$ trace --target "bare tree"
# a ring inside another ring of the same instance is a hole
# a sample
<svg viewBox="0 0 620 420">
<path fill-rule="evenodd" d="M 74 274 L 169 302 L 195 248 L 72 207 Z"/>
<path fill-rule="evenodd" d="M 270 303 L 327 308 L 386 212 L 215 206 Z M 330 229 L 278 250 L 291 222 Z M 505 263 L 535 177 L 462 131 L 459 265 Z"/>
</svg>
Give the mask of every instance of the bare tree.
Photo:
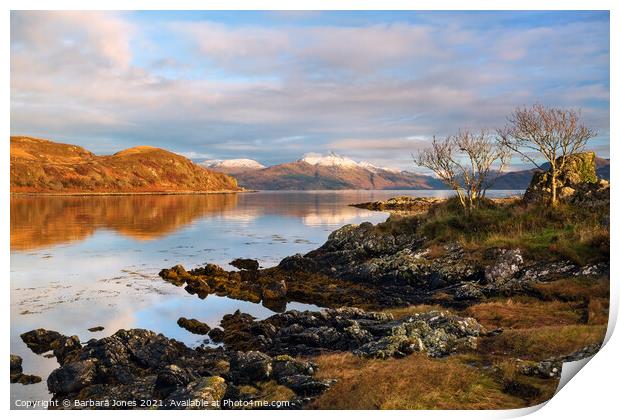
<svg viewBox="0 0 620 420">
<path fill-rule="evenodd" d="M 567 157 L 583 150 L 588 140 L 596 135 L 595 131 L 580 122 L 580 111 L 576 110 L 546 107 L 538 103 L 530 107 L 517 108 L 508 118 L 508 124 L 502 129 L 498 129 L 499 141 L 507 148 L 521 155 L 524 161 L 528 161 L 541 170 L 545 170 L 536 159 L 541 157 L 550 163 L 551 191 L 550 203 L 555 206 L 557 202 L 557 177 L 564 167 Z"/>
<path fill-rule="evenodd" d="M 419 151 L 414 160 L 417 165 L 430 169 L 445 183 L 456 192 L 459 201 L 463 208 L 468 211 L 479 206 L 481 202 L 485 197 L 487 189 L 491 187 L 497 177 L 505 167 L 510 157 L 510 152 L 489 135 L 485 129 L 475 134 L 466 130 L 440 140 L 434 136 L 430 148 Z"/>
</svg>

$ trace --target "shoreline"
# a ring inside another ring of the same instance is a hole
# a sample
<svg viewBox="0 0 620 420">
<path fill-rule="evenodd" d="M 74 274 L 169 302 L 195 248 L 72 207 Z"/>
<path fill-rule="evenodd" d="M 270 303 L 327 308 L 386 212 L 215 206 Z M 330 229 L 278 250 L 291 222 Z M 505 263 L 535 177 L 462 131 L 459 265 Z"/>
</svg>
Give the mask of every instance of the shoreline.
<svg viewBox="0 0 620 420">
<path fill-rule="evenodd" d="M 219 191 L 161 191 L 129 192 L 10 192 L 10 196 L 119 196 L 142 195 L 201 195 L 224 194 L 251 193 L 255 193 L 259 190 L 223 190 Z"/>
</svg>

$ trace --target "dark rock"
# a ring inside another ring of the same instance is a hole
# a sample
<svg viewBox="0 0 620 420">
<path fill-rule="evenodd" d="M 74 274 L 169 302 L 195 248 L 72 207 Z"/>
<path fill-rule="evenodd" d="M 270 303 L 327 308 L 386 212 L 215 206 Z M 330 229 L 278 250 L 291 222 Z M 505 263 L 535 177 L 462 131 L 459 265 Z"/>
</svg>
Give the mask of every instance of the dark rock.
<svg viewBox="0 0 620 420">
<path fill-rule="evenodd" d="M 38 383 L 42 381 L 42 379 L 40 376 L 27 374 L 22 374 L 18 377 L 16 382 L 21 384 L 24 385 L 28 385 Z"/>
<path fill-rule="evenodd" d="M 209 333 L 209 338 L 215 343 L 221 343 L 224 339 L 224 330 L 220 328 L 213 328 Z"/>
<path fill-rule="evenodd" d="M 22 358 L 19 356 L 10 354 L 10 383 L 20 383 L 26 385 L 37 383 L 42 381 L 41 377 L 35 375 L 23 374 L 22 365 Z"/>
<path fill-rule="evenodd" d="M 23 372 L 22 365 L 22 358 L 19 356 L 10 354 L 10 383 L 14 383 L 18 382 L 20 377 L 21 377 Z"/>
<path fill-rule="evenodd" d="M 220 329 L 222 328 L 215 328 L 211 329 L 208 333 L 208 335 L 214 343 L 219 343 L 223 341 L 224 335 L 224 330 Z"/>
<path fill-rule="evenodd" d="M 37 329 L 21 334 L 20 336 L 28 348 L 38 355 L 54 349 L 58 345 L 58 340 L 65 336 L 55 331 L 50 331 L 43 329 Z"/>
<path fill-rule="evenodd" d="M 97 359 L 86 359 L 66 364 L 59 368 L 54 370 L 49 376 L 47 380 L 48 389 L 55 394 L 67 394 L 77 392 L 94 383 L 97 373 Z"/>
<path fill-rule="evenodd" d="M 275 281 L 264 284 L 262 288 L 262 293 L 263 299 L 274 301 L 282 300 L 286 299 L 287 289 L 286 284 L 284 280 L 280 279 Z"/>
<path fill-rule="evenodd" d="M 277 355 L 272 360 L 272 376 L 280 382 L 283 378 L 295 375 L 313 375 L 317 369 L 317 365 L 313 363 L 299 361 L 288 355 Z"/>
<path fill-rule="evenodd" d="M 22 359 L 20 356 L 11 354 L 10 357 L 10 371 L 11 375 L 16 374 L 22 373 Z"/>
<path fill-rule="evenodd" d="M 82 348 L 79 338 L 76 336 L 67 337 L 55 331 L 50 331 L 43 329 L 37 329 L 21 334 L 21 337 L 25 344 L 36 354 L 41 354 L 52 350 L 54 355 L 61 364 L 74 352 Z"/>
<path fill-rule="evenodd" d="M 228 263 L 232 266 L 242 270 L 255 271 L 259 270 L 259 264 L 257 260 L 251 259 L 242 258 L 238 258 Z"/>
<path fill-rule="evenodd" d="M 185 386 L 196 379 L 196 377 L 188 368 L 181 368 L 175 365 L 169 365 L 158 372 L 155 384 L 155 393 L 160 398 L 166 398 L 173 392 L 180 388 Z"/>
<path fill-rule="evenodd" d="M 182 317 L 177 320 L 177 324 L 181 327 L 195 334 L 200 335 L 204 335 L 208 334 L 211 329 L 207 324 L 202 322 L 195 319 L 189 319 Z"/>
<path fill-rule="evenodd" d="M 163 399 L 165 408 L 219 408 L 220 401 L 227 392 L 232 395 L 239 386 L 261 387 L 265 381 L 285 382 L 289 376 L 299 375 L 312 376 L 316 368 L 313 364 L 282 356 L 274 360 L 266 354 L 254 351 L 246 352 L 229 352 L 219 348 L 200 347 L 195 349 L 188 348 L 183 344 L 147 330 L 120 330 L 112 336 L 90 340 L 82 349 L 71 351 L 71 357 L 62 359 L 61 366 L 49 375 L 47 384 L 55 399 L 69 399 L 73 401 L 93 401 L 105 408 L 106 401 L 121 400 L 129 403 Z M 238 312 L 229 318 L 229 322 L 239 322 L 251 319 Z M 292 400 L 302 401 L 302 397 L 288 390 Z M 255 399 L 264 399 L 264 394 L 256 394 Z M 143 406 L 132 404 L 128 408 Z M 17 364 L 15 357 L 12 364 Z M 274 375 L 273 366 L 277 369 Z M 305 380 L 310 383 L 312 378 Z"/>
<path fill-rule="evenodd" d="M 267 380 L 271 377 L 272 371 L 272 361 L 270 357 L 263 353 L 256 351 L 250 351 L 248 352 L 235 352 L 232 356 L 230 362 L 230 372 L 236 383 L 244 384 L 254 382 Z"/>
<path fill-rule="evenodd" d="M 300 395 L 305 397 L 317 395 L 329 389 L 334 381 L 330 380 L 319 380 L 307 375 L 295 374 L 297 375 L 286 376 L 281 380 L 281 384 L 291 389 Z"/>
</svg>

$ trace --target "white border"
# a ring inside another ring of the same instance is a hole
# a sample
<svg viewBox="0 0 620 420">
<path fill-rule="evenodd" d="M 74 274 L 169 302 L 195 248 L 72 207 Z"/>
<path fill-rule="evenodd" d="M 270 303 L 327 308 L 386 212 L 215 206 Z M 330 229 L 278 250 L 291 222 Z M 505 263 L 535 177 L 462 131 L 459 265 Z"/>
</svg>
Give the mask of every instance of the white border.
<svg viewBox="0 0 620 420">
<path fill-rule="evenodd" d="M 619 2 L 610 0 L 554 0 L 505 0 L 501 1 L 483 0 L 436 0 L 432 1 L 362 0 L 313 1 L 305 0 L 292 1 L 280 0 L 263 1 L 223 0 L 202 1 L 198 0 L 176 0 L 97 1 L 60 0 L 50 1 L 36 0 L 4 1 L 4 13 L 0 19 L 0 30 L 2 34 L 3 63 L 1 71 L 3 83 L 2 120 L 2 137 L 8 140 L 10 133 L 10 100 L 9 49 L 10 27 L 9 10 L 56 9 L 100 10 L 199 10 L 203 9 L 220 10 L 390 10 L 611 10 L 611 88 L 610 115 L 617 115 L 618 86 L 613 76 L 619 73 L 617 50 L 620 24 L 618 17 Z M 619 363 L 616 355 L 620 355 L 620 343 L 617 337 L 611 337 L 617 317 L 618 307 L 617 266 L 612 258 L 611 276 L 612 280 L 610 322 L 606 345 L 578 375 L 577 379 L 571 381 L 539 411 L 540 406 L 528 409 L 497 411 L 409 411 L 404 415 L 423 418 L 447 418 L 470 419 L 515 417 L 534 412 L 530 417 L 535 419 L 578 418 L 609 418 L 617 412 L 618 404 L 617 384 L 620 377 Z M 5 292 L 9 286 L 9 227 L 10 221 L 8 212 L 9 188 L 9 141 L 2 142 L 0 182 L 4 189 L 0 204 L 2 209 L 0 255 L 4 272 Z M 256 418 L 314 417 L 318 414 L 312 411 L 288 412 L 259 411 L 254 412 L 217 412 L 217 418 L 228 419 L 249 416 Z M 26 412 L 11 410 L 10 415 L 17 418 L 32 417 L 40 415 L 54 418 L 79 416 L 93 418 L 107 417 L 110 413 L 93 411 L 83 412 Z M 10 317 L 10 293 L 4 295 L 5 313 L 1 320 L 5 361 L 10 353 L 9 333 Z M 346 411 L 341 414 L 364 418 L 396 418 L 403 415 L 397 411 Z M 6 411 L 10 409 L 8 373 L 8 363 L 1 364 L 0 382 L 4 395 L 2 402 Z M 615 148 L 613 142 L 610 146 L 610 157 L 613 162 L 611 173 L 611 182 L 614 186 L 617 178 Z M 617 248 L 618 228 L 616 223 L 611 222 L 612 256 Z M 610 138 L 614 139 L 618 133 L 618 123 L 611 117 Z M 611 212 L 615 214 L 618 192 L 612 188 L 612 205 Z M 128 417 L 150 415 L 143 411 L 122 413 Z M 209 414 L 202 412 L 187 413 L 183 416 L 204 416 Z M 162 412 L 153 412 L 152 416 L 159 417 L 166 415 Z"/>
</svg>

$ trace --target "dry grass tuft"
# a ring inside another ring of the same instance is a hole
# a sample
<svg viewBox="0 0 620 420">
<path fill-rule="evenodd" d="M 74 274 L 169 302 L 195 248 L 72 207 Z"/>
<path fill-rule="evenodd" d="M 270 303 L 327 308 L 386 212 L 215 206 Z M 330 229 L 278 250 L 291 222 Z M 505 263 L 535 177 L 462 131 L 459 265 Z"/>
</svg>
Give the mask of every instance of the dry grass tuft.
<svg viewBox="0 0 620 420">
<path fill-rule="evenodd" d="M 498 327 L 519 329 L 558 325 L 567 325 L 579 323 L 582 316 L 573 304 L 555 301 L 551 302 L 546 302 L 530 299 L 530 301 L 523 302 L 511 299 L 482 303 L 472 306 L 463 311 L 464 315 L 472 317 L 476 319 L 485 326 L 489 328 L 496 328 Z"/>
<path fill-rule="evenodd" d="M 335 378 L 339 381 L 328 391 L 311 403 L 309 408 L 322 409 L 491 409 L 523 407 L 526 403 L 521 399 L 502 392 L 502 385 L 489 376 L 465 364 L 461 358 L 455 356 L 442 359 L 432 359 L 420 354 L 415 354 L 402 359 L 376 360 L 361 359 L 350 354 L 341 353 L 319 356 L 315 360 L 320 366 L 318 375 L 325 378 Z"/>
<path fill-rule="evenodd" d="M 606 332 L 606 325 L 570 325 L 566 326 L 551 326 L 527 329 L 521 329 L 507 330 L 494 337 L 488 337 L 480 340 L 479 350 L 482 354 L 505 355 L 531 360 L 539 360 L 566 355 L 576 351 L 587 345 L 598 343 L 602 341 Z"/>
</svg>

